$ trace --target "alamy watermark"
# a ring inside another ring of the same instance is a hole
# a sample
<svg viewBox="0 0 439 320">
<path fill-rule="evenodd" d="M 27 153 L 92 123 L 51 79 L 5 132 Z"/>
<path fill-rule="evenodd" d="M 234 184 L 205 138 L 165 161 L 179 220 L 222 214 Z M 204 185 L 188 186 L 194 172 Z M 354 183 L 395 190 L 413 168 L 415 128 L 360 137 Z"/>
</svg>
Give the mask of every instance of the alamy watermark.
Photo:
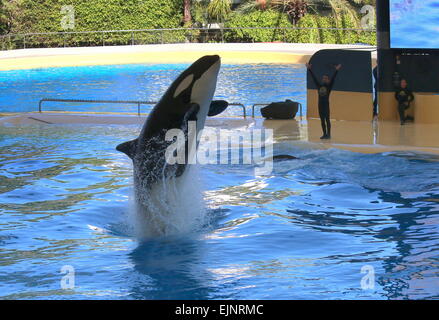
<svg viewBox="0 0 439 320">
<path fill-rule="evenodd" d="M 361 289 L 366 290 L 373 290 L 375 287 L 375 268 L 370 265 L 366 265 L 361 268 L 361 274 L 365 274 L 362 278 L 360 283 L 361 287 Z"/>
<path fill-rule="evenodd" d="M 75 287 L 75 269 L 73 266 L 69 265 L 63 265 L 60 271 L 61 274 L 65 274 L 61 279 L 60 281 L 60 285 L 61 289 L 65 290 L 74 289 Z"/>
<path fill-rule="evenodd" d="M 362 30 L 363 29 L 373 29 L 375 26 L 375 21 L 376 17 L 375 12 L 375 8 L 370 5 L 366 5 L 361 8 L 360 12 L 363 16 L 360 21 Z"/>
<path fill-rule="evenodd" d="M 61 26 L 62 30 L 73 30 L 75 27 L 75 10 L 73 5 L 63 5 L 60 10 L 61 16 L 62 14 L 61 22 Z"/>
</svg>

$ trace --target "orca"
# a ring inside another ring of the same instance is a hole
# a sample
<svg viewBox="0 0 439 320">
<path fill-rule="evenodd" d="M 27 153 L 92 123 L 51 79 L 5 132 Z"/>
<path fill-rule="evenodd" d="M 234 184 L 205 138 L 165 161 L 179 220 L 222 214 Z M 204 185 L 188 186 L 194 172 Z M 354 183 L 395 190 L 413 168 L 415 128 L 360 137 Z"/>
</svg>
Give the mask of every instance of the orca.
<svg viewBox="0 0 439 320">
<path fill-rule="evenodd" d="M 188 149 L 193 148 L 193 141 L 188 140 L 188 121 L 196 121 L 196 133 L 203 129 L 206 117 L 216 115 L 224 110 L 215 105 L 211 107 L 212 100 L 216 87 L 217 79 L 221 63 L 219 55 L 209 55 L 200 58 L 178 76 L 176 80 L 169 87 L 160 100 L 153 108 L 146 120 L 140 133 L 137 138 L 120 144 L 115 149 L 124 153 L 133 161 L 134 192 L 135 200 L 144 212 L 149 202 L 162 199 L 147 199 L 153 197 L 159 198 L 164 191 L 156 185 L 166 184 L 169 179 L 182 179 L 188 169 Z M 166 134 L 171 129 L 179 129 L 185 133 L 186 162 L 170 164 L 166 157 L 166 149 L 175 141 L 167 141 Z M 199 143 L 195 140 L 195 150 Z M 152 191 L 155 187 L 156 191 Z"/>
<path fill-rule="evenodd" d="M 148 185 L 162 176 L 162 173 L 168 174 L 174 170 L 177 177 L 183 174 L 187 164 L 168 165 L 165 160 L 164 153 L 169 145 L 165 138 L 166 132 L 172 129 L 180 129 L 187 132 L 187 121 L 196 121 L 197 134 L 203 128 L 207 115 L 214 116 L 225 109 L 214 110 L 210 112 L 212 100 L 215 91 L 217 78 L 220 67 L 220 57 L 216 55 L 201 57 L 182 73 L 171 85 L 151 112 L 145 122 L 139 136 L 135 139 L 120 144 L 115 148 L 132 159 L 134 167 L 138 174 L 134 178 L 143 179 Z"/>
</svg>

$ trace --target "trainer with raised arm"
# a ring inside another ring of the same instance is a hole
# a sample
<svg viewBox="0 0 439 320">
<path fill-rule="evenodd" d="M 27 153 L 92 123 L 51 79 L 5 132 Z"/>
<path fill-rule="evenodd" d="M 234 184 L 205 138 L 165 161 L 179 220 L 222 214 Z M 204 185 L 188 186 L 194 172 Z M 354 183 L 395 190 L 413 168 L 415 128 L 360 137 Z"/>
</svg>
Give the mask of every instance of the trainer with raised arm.
<svg viewBox="0 0 439 320">
<path fill-rule="evenodd" d="M 330 109 L 329 104 L 329 99 L 335 79 L 339 70 L 341 69 L 342 65 L 340 64 L 336 65 L 334 74 L 330 79 L 328 75 L 323 75 L 321 84 L 314 74 L 311 69 L 312 65 L 306 62 L 306 66 L 318 90 L 319 99 L 318 102 L 319 115 L 320 117 L 323 135 L 320 139 L 330 139 L 331 137 Z"/>
</svg>

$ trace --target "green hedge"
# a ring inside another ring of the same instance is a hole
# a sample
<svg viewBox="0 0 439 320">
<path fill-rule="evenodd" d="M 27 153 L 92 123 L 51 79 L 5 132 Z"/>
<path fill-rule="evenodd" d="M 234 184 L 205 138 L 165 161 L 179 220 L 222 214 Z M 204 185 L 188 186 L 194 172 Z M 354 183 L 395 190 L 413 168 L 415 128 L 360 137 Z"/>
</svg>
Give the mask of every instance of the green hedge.
<svg viewBox="0 0 439 320">
<path fill-rule="evenodd" d="M 182 19 L 182 6 L 183 0 L 23 0 L 22 5 L 23 9 L 15 24 L 14 22 L 12 33 L 47 32 L 52 32 L 63 31 L 61 27 L 61 20 L 63 16 L 60 11 L 62 6 L 67 5 L 73 5 L 75 12 L 75 31 L 96 30 L 144 29 L 153 28 L 175 28 L 180 26 Z"/>
<path fill-rule="evenodd" d="M 23 0 L 18 14 L 14 18 L 11 34 L 23 33 L 103 30 L 142 29 L 177 28 L 181 26 L 183 0 Z M 67 41 L 67 45 L 100 45 L 104 40 L 107 45 L 132 43 L 131 34 L 124 33 L 108 34 L 91 34 L 58 37 L 54 36 L 49 37 L 35 36 L 28 38 L 26 46 L 53 46 L 62 44 Z M 174 32 L 170 33 L 165 31 L 158 33 L 146 33 L 136 34 L 135 43 L 153 43 L 160 42 L 163 38 L 163 42 L 180 42 L 185 40 L 184 32 Z M 73 5 L 75 12 L 75 28 L 71 30 L 63 30 L 61 24 L 63 16 L 60 9 L 65 5 Z M 20 38 L 15 41 L 21 42 Z"/>
<path fill-rule="evenodd" d="M 239 29 L 227 30 L 224 35 L 226 42 L 266 42 L 277 41 L 294 42 L 294 40 L 297 36 L 297 31 L 293 30 L 251 29 L 245 29 L 248 28 L 273 28 L 277 27 L 284 28 L 290 28 L 291 25 L 286 14 L 280 14 L 279 12 L 271 10 L 265 11 L 256 11 L 243 15 L 239 13 L 233 13 L 230 19 L 224 25 L 225 28 L 237 28 Z"/>
<path fill-rule="evenodd" d="M 256 11 L 246 15 L 234 13 L 229 21 L 225 25 L 226 28 L 239 28 L 235 30 L 227 30 L 225 34 L 225 40 L 229 42 L 264 42 L 279 41 L 295 43 L 320 43 L 343 44 L 352 44 L 359 43 L 376 44 L 376 34 L 372 32 L 349 30 L 343 30 L 323 29 L 326 28 L 356 28 L 354 21 L 350 17 L 346 15 L 341 18 L 338 24 L 334 18 L 309 14 L 302 18 L 296 26 L 297 30 L 291 25 L 286 14 L 279 14 L 277 11 Z M 283 28 L 289 28 L 286 30 L 263 30 L 247 29 L 261 27 L 274 28 L 278 27 Z"/>
<path fill-rule="evenodd" d="M 320 43 L 343 44 L 353 44 L 360 43 L 376 45 L 376 33 L 368 31 L 348 30 L 320 29 L 304 29 L 299 31 L 299 36 L 296 42 L 307 43 Z M 340 20 L 338 21 L 332 16 L 327 17 L 308 14 L 299 21 L 298 27 L 303 28 L 328 28 L 351 29 L 357 29 L 356 24 L 350 16 L 346 15 L 341 16 Z"/>
<path fill-rule="evenodd" d="M 63 5 L 73 5 L 75 12 L 75 27 L 72 31 L 179 28 L 182 21 L 183 0 L 23 0 L 16 2 L 20 5 L 14 11 L 14 17 L 10 34 L 17 34 L 44 32 L 57 32 L 64 31 L 61 26 L 63 15 L 60 10 Z M 309 14 L 302 18 L 296 27 L 305 29 L 295 29 L 291 24 L 287 15 L 273 10 L 261 11 L 257 10 L 247 14 L 233 12 L 225 23 L 225 28 L 236 28 L 224 31 L 224 38 L 213 31 L 208 33 L 192 30 L 145 32 L 134 33 L 134 43 L 138 44 L 186 42 L 188 38 L 194 41 L 221 41 L 222 37 L 227 42 L 268 42 L 277 41 L 295 43 L 335 43 L 348 44 L 361 43 L 376 44 L 376 34 L 371 32 L 307 29 L 305 28 L 355 28 L 355 22 L 348 16 L 343 16 L 337 22 L 334 18 Z M 86 34 L 42 36 L 37 35 L 26 38 L 26 47 L 88 46 L 93 45 L 121 45 L 133 43 L 132 33 L 118 33 L 90 33 Z M 19 36 L 2 39 L 0 45 L 2 49 L 23 48 L 24 39 Z M 285 28 L 280 30 L 266 29 L 249 29 L 247 28 Z"/>
</svg>

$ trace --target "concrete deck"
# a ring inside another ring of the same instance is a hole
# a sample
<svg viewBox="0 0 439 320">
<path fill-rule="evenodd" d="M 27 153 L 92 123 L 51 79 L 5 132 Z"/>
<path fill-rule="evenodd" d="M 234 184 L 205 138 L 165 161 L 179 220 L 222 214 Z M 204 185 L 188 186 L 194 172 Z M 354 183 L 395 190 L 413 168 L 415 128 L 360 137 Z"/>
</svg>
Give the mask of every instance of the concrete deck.
<svg viewBox="0 0 439 320">
<path fill-rule="evenodd" d="M 360 45 L 303 44 L 279 43 L 211 43 L 207 44 L 186 43 L 182 44 L 145 45 L 125 46 L 95 47 L 22 49 L 7 51 L 0 51 L 0 70 L 10 70 L 55 67 L 97 65 L 144 63 L 189 63 L 206 54 L 220 54 L 223 63 L 233 64 L 248 63 L 305 63 L 316 52 L 322 49 L 349 49 L 373 51 L 372 57 L 376 59 L 375 47 Z"/>
<path fill-rule="evenodd" d="M 383 121 L 372 122 L 350 121 L 332 121 L 332 140 L 319 140 L 321 134 L 320 119 L 299 120 L 265 120 L 261 118 L 215 118 L 206 119 L 206 126 L 218 128 L 230 129 L 273 128 L 275 142 L 289 142 L 293 143 L 299 141 L 312 143 L 324 148 L 335 148 L 364 153 L 378 153 L 394 151 L 410 151 L 439 154 L 439 125 L 431 124 L 417 124 L 411 123 L 401 126 L 397 122 Z M 136 124 L 140 126 L 145 120 L 145 116 L 127 115 L 119 115 L 56 113 L 23 113 L 17 115 L 7 116 L 0 118 L 0 125 L 19 126 L 35 124 L 46 126 L 57 124 L 102 124 L 125 125 Z"/>
</svg>

